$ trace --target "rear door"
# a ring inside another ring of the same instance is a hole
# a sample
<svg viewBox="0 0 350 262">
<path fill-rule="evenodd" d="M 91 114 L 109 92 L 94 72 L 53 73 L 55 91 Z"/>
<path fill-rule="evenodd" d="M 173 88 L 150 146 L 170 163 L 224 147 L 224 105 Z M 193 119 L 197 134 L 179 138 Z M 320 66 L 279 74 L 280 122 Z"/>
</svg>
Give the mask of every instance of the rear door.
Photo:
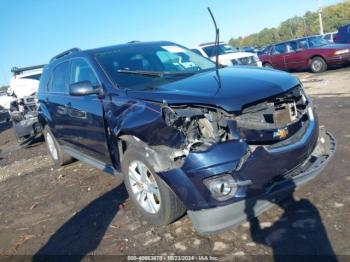
<svg viewBox="0 0 350 262">
<path fill-rule="evenodd" d="M 307 64 L 308 60 L 303 49 L 300 49 L 297 41 L 292 41 L 287 43 L 286 42 L 286 46 L 285 63 L 286 69 L 304 69 Z"/>
<path fill-rule="evenodd" d="M 65 144 L 69 143 L 74 140 L 74 136 L 71 135 L 69 122 L 70 120 L 67 114 L 65 106 L 69 101 L 68 92 L 68 81 L 69 73 L 68 75 L 69 62 L 64 62 L 55 66 L 52 71 L 47 89 L 47 95 L 45 101 L 48 110 L 51 117 L 52 121 L 49 122 L 51 130 L 56 138 L 60 144 Z"/>
<path fill-rule="evenodd" d="M 286 47 L 285 43 L 280 43 L 282 44 L 278 44 L 272 47 L 271 51 L 271 55 L 270 59 L 271 63 L 274 68 L 282 70 L 286 69 L 285 63 Z"/>
</svg>

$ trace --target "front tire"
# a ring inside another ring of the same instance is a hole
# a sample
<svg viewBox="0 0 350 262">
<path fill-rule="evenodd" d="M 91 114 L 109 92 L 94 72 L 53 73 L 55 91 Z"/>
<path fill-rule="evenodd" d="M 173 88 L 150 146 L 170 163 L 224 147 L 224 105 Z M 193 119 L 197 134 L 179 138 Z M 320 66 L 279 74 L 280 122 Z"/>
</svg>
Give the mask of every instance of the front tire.
<svg viewBox="0 0 350 262">
<path fill-rule="evenodd" d="M 125 154 L 123 156 L 122 169 L 124 176 L 124 182 L 130 198 L 137 209 L 149 223 L 157 225 L 166 225 L 171 223 L 183 215 L 186 210 L 182 202 L 170 188 L 156 173 L 148 160 L 140 150 L 131 148 L 126 150 Z"/>
<path fill-rule="evenodd" d="M 322 57 L 315 57 L 311 60 L 310 64 L 310 68 L 313 73 L 319 73 L 323 72 L 327 70 L 327 65 L 325 61 Z"/>
<path fill-rule="evenodd" d="M 63 151 L 52 133 L 49 127 L 46 125 L 43 131 L 48 151 L 54 164 L 54 167 L 57 168 L 70 163 L 74 161 L 74 159 Z"/>
</svg>

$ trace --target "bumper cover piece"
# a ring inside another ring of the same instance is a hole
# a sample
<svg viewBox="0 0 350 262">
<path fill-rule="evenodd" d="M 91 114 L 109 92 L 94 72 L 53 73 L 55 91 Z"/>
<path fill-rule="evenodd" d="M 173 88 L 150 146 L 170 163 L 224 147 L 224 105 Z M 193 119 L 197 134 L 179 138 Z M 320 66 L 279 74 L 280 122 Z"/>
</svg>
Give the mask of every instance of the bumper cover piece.
<svg viewBox="0 0 350 262">
<path fill-rule="evenodd" d="M 326 166 L 329 161 L 335 153 L 336 145 L 335 139 L 330 133 L 320 130 L 320 137 L 317 146 L 311 154 L 307 161 L 297 168 L 284 176 L 283 179 L 276 181 L 266 188 L 265 192 L 259 196 L 242 200 L 225 206 L 195 211 L 190 210 L 187 212 L 191 220 L 193 225 L 197 232 L 203 234 L 221 231 L 229 227 L 235 226 L 240 224 L 259 215 L 273 206 L 277 202 L 290 195 L 299 187 L 317 176 Z"/>
</svg>

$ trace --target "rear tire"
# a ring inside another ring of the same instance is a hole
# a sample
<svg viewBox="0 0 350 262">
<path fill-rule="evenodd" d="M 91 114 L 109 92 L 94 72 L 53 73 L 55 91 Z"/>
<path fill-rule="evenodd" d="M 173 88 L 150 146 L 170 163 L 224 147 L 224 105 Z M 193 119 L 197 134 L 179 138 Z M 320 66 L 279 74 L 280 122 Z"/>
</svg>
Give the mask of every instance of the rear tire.
<svg viewBox="0 0 350 262">
<path fill-rule="evenodd" d="M 327 70 L 327 65 L 325 61 L 322 57 L 315 57 L 311 60 L 310 64 L 310 68 L 313 73 L 319 73 L 323 72 Z"/>
<path fill-rule="evenodd" d="M 126 150 L 125 154 L 123 156 L 122 169 L 124 176 L 124 182 L 130 198 L 137 209 L 149 223 L 157 225 L 166 225 L 171 223 L 183 215 L 186 211 L 185 207 L 181 201 L 165 182 L 157 175 L 152 166 L 142 151 L 131 148 Z M 142 174 L 141 170 L 145 172 Z"/>
<path fill-rule="evenodd" d="M 57 168 L 70 163 L 74 161 L 74 158 L 64 152 L 61 148 L 51 131 L 49 127 L 46 125 L 43 131 L 48 151 L 54 164 L 54 167 Z"/>
<path fill-rule="evenodd" d="M 273 66 L 269 63 L 267 62 L 263 64 L 263 67 L 269 68 L 273 68 Z"/>
</svg>

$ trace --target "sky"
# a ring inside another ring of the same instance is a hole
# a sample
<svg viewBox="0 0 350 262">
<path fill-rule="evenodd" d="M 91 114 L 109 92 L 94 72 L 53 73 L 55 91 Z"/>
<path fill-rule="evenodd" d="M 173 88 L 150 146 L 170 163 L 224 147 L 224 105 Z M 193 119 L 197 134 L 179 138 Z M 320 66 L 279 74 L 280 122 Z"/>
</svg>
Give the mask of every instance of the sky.
<svg viewBox="0 0 350 262">
<path fill-rule="evenodd" d="M 227 41 L 232 37 L 243 36 L 257 32 L 266 27 L 274 27 L 284 20 L 296 15 L 302 15 L 308 10 L 317 11 L 317 0 L 175 0 L 79 0 L 27 0 L 23 1 L 9 0 L 0 0 L 0 86 L 9 84 L 11 75 L 10 71 L 13 66 L 22 67 L 47 63 L 55 55 L 67 49 L 74 47 L 86 49 L 128 42 L 132 40 L 146 41 L 169 40 L 189 47 L 193 47 L 201 43 L 215 40 L 215 33 L 211 19 L 206 8 L 210 6 L 220 29 L 220 40 Z M 321 0 L 322 5 L 328 5 L 340 2 L 343 0 Z"/>
</svg>

